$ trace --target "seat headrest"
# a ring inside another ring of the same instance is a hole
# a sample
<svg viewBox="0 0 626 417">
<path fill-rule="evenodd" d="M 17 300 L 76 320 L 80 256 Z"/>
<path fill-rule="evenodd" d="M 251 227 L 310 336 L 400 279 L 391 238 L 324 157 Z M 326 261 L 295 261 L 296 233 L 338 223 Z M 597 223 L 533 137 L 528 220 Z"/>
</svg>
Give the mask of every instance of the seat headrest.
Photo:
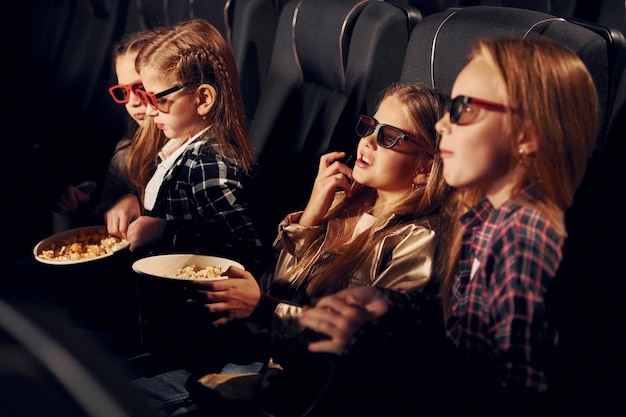
<svg viewBox="0 0 626 417">
<path fill-rule="evenodd" d="M 292 22 L 293 48 L 299 70 L 305 81 L 323 86 L 335 91 L 346 92 L 346 65 L 350 40 L 355 20 L 364 6 L 369 0 L 360 1 L 350 0 L 301 0 L 295 10 Z M 323 32 L 319 28 L 324 28 Z"/>
<path fill-rule="evenodd" d="M 466 63 L 468 54 L 475 39 L 479 37 L 524 36 L 528 33 L 542 33 L 549 25 L 564 21 L 565 20 L 545 13 L 528 10 L 494 6 L 472 6 L 463 8 L 455 9 L 427 17 L 415 28 L 417 39 L 413 39 L 413 43 L 418 42 L 424 42 L 423 47 L 430 49 L 428 60 L 429 79 L 424 81 L 439 88 L 450 90 L 457 75 Z M 417 65 L 425 69 L 423 57 L 419 57 L 419 62 L 405 62 L 405 70 L 410 71 L 412 65 Z M 426 27 L 430 25 L 436 25 L 430 28 Z M 421 37 L 419 31 L 424 33 Z"/>
<path fill-rule="evenodd" d="M 589 69 L 597 89 L 601 108 L 601 129 L 605 126 L 612 101 L 610 82 L 609 58 L 607 54 L 607 40 L 600 34 L 576 23 L 550 14 L 530 10 L 493 6 L 473 6 L 446 11 L 425 17 L 415 28 L 412 33 L 404 63 L 401 79 L 405 81 L 421 81 L 438 88 L 450 91 L 457 75 L 467 62 L 467 58 L 475 39 L 479 37 L 522 36 L 540 35 L 559 41 L 576 52 Z"/>
</svg>

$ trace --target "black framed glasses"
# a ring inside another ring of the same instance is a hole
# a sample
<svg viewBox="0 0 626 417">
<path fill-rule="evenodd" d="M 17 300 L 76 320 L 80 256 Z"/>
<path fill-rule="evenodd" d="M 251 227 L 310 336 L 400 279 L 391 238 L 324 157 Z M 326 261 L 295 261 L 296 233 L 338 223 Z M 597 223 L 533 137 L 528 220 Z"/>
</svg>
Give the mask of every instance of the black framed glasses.
<svg viewBox="0 0 626 417">
<path fill-rule="evenodd" d="M 135 91 L 139 99 L 144 106 L 150 106 L 154 110 L 165 112 L 169 111 L 169 106 L 166 106 L 166 100 L 159 100 L 162 98 L 170 94 L 172 94 L 187 86 L 184 84 L 180 84 L 170 88 L 158 93 L 153 93 L 147 92 L 142 89 Z"/>
<path fill-rule="evenodd" d="M 142 81 L 138 80 L 133 82 L 129 84 L 120 84 L 112 86 L 108 90 L 111 96 L 116 103 L 123 104 L 128 103 L 130 99 L 131 92 L 135 92 L 139 90 L 143 89 Z"/>
<path fill-rule="evenodd" d="M 490 111 L 504 112 L 516 110 L 499 103 L 468 96 L 457 96 L 452 99 L 448 99 L 446 107 L 449 114 L 451 123 L 461 125 L 466 125 L 472 123 L 476 118 L 479 112 L 473 107 L 480 107 Z"/>
<path fill-rule="evenodd" d="M 362 115 L 358 118 L 355 130 L 357 135 L 362 138 L 368 136 L 377 131 L 376 140 L 377 145 L 387 149 L 393 148 L 401 139 L 417 146 L 423 151 L 432 156 L 435 156 L 435 151 L 428 148 L 423 145 L 410 135 L 391 125 L 381 124 L 374 118 L 370 116 Z"/>
</svg>

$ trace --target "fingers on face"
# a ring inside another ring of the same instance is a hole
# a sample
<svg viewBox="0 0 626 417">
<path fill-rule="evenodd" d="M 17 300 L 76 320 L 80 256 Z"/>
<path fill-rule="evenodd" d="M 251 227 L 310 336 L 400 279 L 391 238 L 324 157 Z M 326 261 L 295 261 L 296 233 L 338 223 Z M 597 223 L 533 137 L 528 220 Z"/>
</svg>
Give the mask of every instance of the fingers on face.
<svg viewBox="0 0 626 417">
<path fill-rule="evenodd" d="M 331 152 L 324 155 L 320 158 L 320 168 L 326 168 L 330 166 L 335 162 L 345 156 L 345 152 Z"/>
</svg>

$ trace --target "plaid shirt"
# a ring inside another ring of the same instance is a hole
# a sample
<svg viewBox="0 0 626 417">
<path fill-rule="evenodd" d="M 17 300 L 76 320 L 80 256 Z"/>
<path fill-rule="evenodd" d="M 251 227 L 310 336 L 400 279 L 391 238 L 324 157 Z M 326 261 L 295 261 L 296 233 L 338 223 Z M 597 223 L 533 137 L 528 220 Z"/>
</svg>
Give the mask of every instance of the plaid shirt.
<svg viewBox="0 0 626 417">
<path fill-rule="evenodd" d="M 166 219 L 167 223 L 164 235 L 164 245 L 155 250 L 201 253 L 228 257 L 242 263 L 247 269 L 256 267 L 261 260 L 261 243 L 250 217 L 247 213 L 247 198 L 244 185 L 247 176 L 236 162 L 225 158 L 219 151 L 219 146 L 201 138 L 191 142 L 165 176 L 159 189 L 155 204 L 152 210 L 145 212 L 149 216 Z"/>
<path fill-rule="evenodd" d="M 502 389 L 522 392 L 526 389 L 542 393 L 547 390 L 546 369 L 557 345 L 557 334 L 554 322 L 546 308 L 546 296 L 551 279 L 555 276 L 561 259 L 564 240 L 542 213 L 537 210 L 510 200 L 496 209 L 485 199 L 460 219 L 465 230 L 459 267 L 452 289 L 452 311 L 447 323 L 447 333 L 461 352 L 474 363 L 482 363 L 492 368 L 494 382 Z M 532 199 L 530 191 L 526 189 L 521 196 L 526 199 Z"/>
<path fill-rule="evenodd" d="M 472 415 L 505 415 L 522 410 L 541 410 L 547 387 L 547 369 L 555 353 L 558 337 L 554 321 L 546 307 L 546 295 L 550 282 L 555 275 L 561 259 L 564 240 L 541 212 L 510 200 L 496 210 L 486 198 L 462 217 L 461 221 L 465 231 L 459 267 L 452 289 L 452 309 L 450 317 L 445 322 L 439 297 L 425 293 L 397 291 L 381 288 L 388 298 L 388 313 L 364 326 L 346 349 L 349 358 L 385 357 L 385 369 L 394 368 L 403 378 L 392 377 L 384 382 L 391 387 L 394 380 L 412 381 L 417 375 L 435 392 L 445 392 L 459 400 L 446 405 Z M 521 194 L 522 198 L 532 199 L 530 189 Z M 382 369 L 374 378 L 379 381 L 387 371 Z"/>
</svg>

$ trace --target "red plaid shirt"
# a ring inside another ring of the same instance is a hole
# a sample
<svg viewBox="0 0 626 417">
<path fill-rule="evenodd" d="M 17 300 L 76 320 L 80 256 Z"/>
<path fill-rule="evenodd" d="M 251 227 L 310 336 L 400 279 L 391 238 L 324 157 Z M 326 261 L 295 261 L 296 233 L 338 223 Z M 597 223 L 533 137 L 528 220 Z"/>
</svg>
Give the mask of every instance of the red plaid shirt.
<svg viewBox="0 0 626 417">
<path fill-rule="evenodd" d="M 452 312 L 447 324 L 447 333 L 461 352 L 473 362 L 486 364 L 493 373 L 494 382 L 504 389 L 523 390 L 528 389 L 538 392 L 547 391 L 546 369 L 555 350 L 558 338 L 555 324 L 546 308 L 546 296 L 551 279 L 555 276 L 562 256 L 561 250 L 564 240 L 542 212 L 510 200 L 496 210 L 486 198 L 460 219 L 465 231 L 459 267 L 452 288 Z M 521 196 L 526 199 L 532 199 L 531 192 L 527 189 Z"/>
</svg>

